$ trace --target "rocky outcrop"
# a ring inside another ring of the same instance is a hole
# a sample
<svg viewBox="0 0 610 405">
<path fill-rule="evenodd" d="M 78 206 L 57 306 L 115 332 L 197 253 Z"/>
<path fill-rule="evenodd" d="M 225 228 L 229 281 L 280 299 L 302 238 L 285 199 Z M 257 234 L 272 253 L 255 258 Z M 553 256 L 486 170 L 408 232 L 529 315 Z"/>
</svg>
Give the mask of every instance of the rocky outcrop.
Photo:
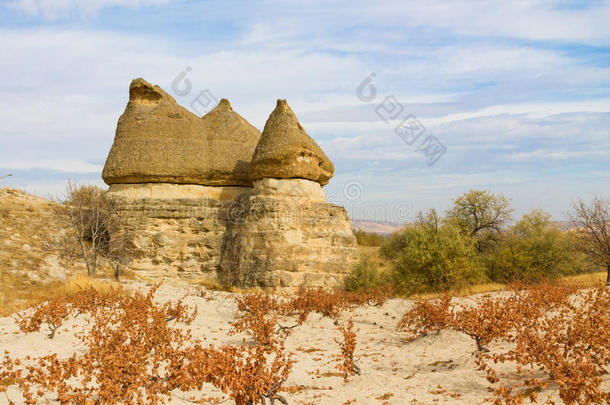
<svg viewBox="0 0 610 405">
<path fill-rule="evenodd" d="M 315 181 L 325 186 L 334 173 L 334 165 L 312 138 L 308 135 L 300 124 L 297 118 L 285 100 L 278 100 L 277 105 L 267 121 L 260 140 L 256 148 L 252 159 L 250 171 L 252 180 L 256 180 L 264 178 L 300 178 Z"/>
<path fill-rule="evenodd" d="M 322 185 L 327 184 L 334 171 L 332 163 L 312 138 L 308 136 L 285 100 L 279 100 L 261 133 L 233 110 L 228 100 L 223 99 L 216 108 L 200 118 L 178 105 L 173 98 L 157 86 L 152 86 L 141 78 L 131 82 L 129 102 L 118 122 L 115 138 L 103 171 L 103 180 L 111 186 L 106 196 L 117 201 L 123 225 L 137 235 L 133 242 L 135 254 L 132 267 L 149 276 L 174 276 L 215 279 L 243 286 L 292 287 L 303 285 L 334 286 L 340 285 L 356 257 L 356 243 L 345 209 L 327 203 Z"/>
<path fill-rule="evenodd" d="M 303 179 L 279 179 L 265 178 L 254 182 L 253 190 L 238 197 L 236 204 L 243 214 L 234 218 L 228 223 L 226 244 L 221 263 L 221 276 L 224 282 L 242 286 L 279 287 L 313 286 L 336 287 L 341 285 L 356 258 L 356 244 L 346 209 L 325 202 L 325 194 L 319 183 Z"/>
<path fill-rule="evenodd" d="M 255 148 L 260 136 L 260 132 L 232 110 L 228 100 L 223 100 L 218 107 L 201 118 L 177 104 L 175 100 L 158 86 L 153 86 L 142 79 L 135 79 L 130 86 L 130 99 L 118 122 L 114 141 L 105 165 L 102 176 L 106 184 L 137 183 L 153 183 L 196 184 L 212 186 L 250 186 L 249 165 Z"/>
<path fill-rule="evenodd" d="M 110 186 L 107 197 L 116 200 L 124 226 L 130 228 L 137 236 L 133 242 L 136 253 L 131 266 L 141 274 L 152 277 L 165 276 L 178 276 L 188 278 L 205 278 L 216 281 L 227 225 L 227 220 L 231 218 L 231 209 L 234 200 L 239 194 L 249 191 L 250 187 L 231 187 L 149 183 L 136 185 L 126 184 L 116 184 Z"/>
<path fill-rule="evenodd" d="M 226 244 L 221 261 L 221 274 L 229 283 L 244 286 L 281 287 L 292 287 L 301 285 L 335 287 L 342 283 L 356 257 L 356 243 L 345 208 L 326 203 L 326 197 L 321 185 L 326 184 L 333 174 L 333 165 L 313 139 L 308 136 L 285 100 L 278 100 L 277 106 L 268 119 L 251 164 L 251 175 L 254 185 L 252 192 L 241 194 L 236 202 L 243 212 L 243 217 L 228 223 Z"/>
</svg>

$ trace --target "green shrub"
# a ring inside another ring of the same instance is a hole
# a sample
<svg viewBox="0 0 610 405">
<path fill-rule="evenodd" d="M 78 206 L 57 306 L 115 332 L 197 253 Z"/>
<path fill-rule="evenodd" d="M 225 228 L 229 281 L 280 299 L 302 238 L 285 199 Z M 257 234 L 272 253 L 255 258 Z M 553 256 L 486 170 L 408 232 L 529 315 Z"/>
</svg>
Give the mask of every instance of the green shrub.
<svg viewBox="0 0 610 405">
<path fill-rule="evenodd" d="M 393 280 L 398 290 L 407 293 L 422 291 L 442 291 L 471 284 L 485 280 L 484 269 L 477 256 L 475 239 L 463 234 L 454 222 L 442 222 L 434 210 L 425 215 L 420 214 L 416 222 L 406 227 L 402 232 L 402 238 L 396 236 L 391 245 L 386 245 L 385 254 L 389 255 L 393 263 Z"/>
<path fill-rule="evenodd" d="M 386 237 L 381 246 L 379 252 L 381 257 L 387 260 L 392 260 L 397 257 L 400 252 L 405 248 L 406 244 L 406 240 L 405 236 L 404 229 L 398 231 L 391 234 L 390 236 Z"/>
<path fill-rule="evenodd" d="M 550 215 L 541 210 L 533 210 L 505 232 L 493 250 L 486 255 L 484 259 L 488 277 L 495 281 L 507 282 L 520 280 L 535 281 L 583 272 L 588 268 L 580 253 L 575 250 L 573 240 L 573 235 L 562 231 L 550 221 Z"/>
<path fill-rule="evenodd" d="M 381 246 L 385 239 L 382 235 L 375 233 L 368 233 L 362 230 L 363 229 L 359 229 L 354 232 L 358 245 L 363 246 L 372 246 L 376 247 Z"/>
<path fill-rule="evenodd" d="M 348 291 L 357 292 L 362 292 L 378 288 L 387 283 L 388 280 L 385 279 L 379 270 L 377 263 L 373 261 L 370 257 L 363 257 L 354 267 L 352 271 L 346 279 L 345 283 L 345 287 Z"/>
</svg>

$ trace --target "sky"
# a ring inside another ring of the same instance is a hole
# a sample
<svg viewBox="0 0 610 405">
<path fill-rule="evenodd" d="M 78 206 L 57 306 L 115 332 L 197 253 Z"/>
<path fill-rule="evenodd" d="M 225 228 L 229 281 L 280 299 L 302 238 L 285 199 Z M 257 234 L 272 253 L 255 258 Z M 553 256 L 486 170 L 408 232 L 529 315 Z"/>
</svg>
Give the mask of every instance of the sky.
<svg viewBox="0 0 610 405">
<path fill-rule="evenodd" d="M 113 140 L 116 123 L 127 102 L 129 82 L 138 76 L 162 87 L 182 105 L 201 116 L 215 105 L 201 103 L 201 93 L 212 99 L 229 98 L 234 109 L 261 131 L 278 98 L 286 98 L 308 134 L 318 142 L 335 165 L 335 175 L 326 189 L 329 201 L 345 206 L 352 218 L 397 222 L 409 221 L 420 209 L 446 210 L 459 195 L 471 189 L 486 189 L 510 197 L 516 218 L 534 208 L 544 209 L 557 220 L 564 220 L 573 200 L 610 195 L 610 1 L 535 1 L 321 1 L 61 0 L 0 0 L 0 178 L 0 187 L 16 187 L 42 196 L 61 195 L 67 180 L 102 185 L 101 171 Z"/>
</svg>

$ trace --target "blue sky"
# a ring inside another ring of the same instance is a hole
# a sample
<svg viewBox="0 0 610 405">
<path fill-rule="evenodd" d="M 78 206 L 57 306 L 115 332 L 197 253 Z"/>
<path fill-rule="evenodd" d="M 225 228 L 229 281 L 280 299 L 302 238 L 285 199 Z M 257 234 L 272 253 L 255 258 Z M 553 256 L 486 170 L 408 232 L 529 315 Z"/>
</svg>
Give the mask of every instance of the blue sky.
<svg viewBox="0 0 610 405">
<path fill-rule="evenodd" d="M 453 198 L 470 189 L 489 189 L 511 198 L 517 216 L 535 208 L 543 208 L 561 220 L 575 197 L 610 196 L 610 2 L 490 1 L 365 2 L 361 1 L 271 1 L 251 2 L 166 0 L 13 0 L 0 2 L 0 174 L 13 173 L 13 177 L 0 180 L 0 186 L 18 187 L 43 196 L 61 193 L 67 179 L 101 184 L 101 170 L 113 139 L 116 122 L 127 101 L 129 81 L 138 76 L 161 86 L 187 108 L 202 90 L 209 90 L 216 98 L 228 97 L 236 111 L 261 130 L 277 98 L 286 98 L 303 125 L 335 163 L 335 176 L 326 188 L 329 200 L 346 206 L 352 217 L 394 221 L 406 221 L 421 209 L 446 210 Z M 410 115 L 426 129 L 410 146 L 394 130 Z M 422 150 L 425 140 L 436 139 L 446 150 L 432 166 Z M 181 97 L 172 90 L 172 81 L 189 66 L 190 93 Z M 392 110 L 402 113 L 386 122 L 378 112 Z M 361 86 L 369 96 L 369 85 L 375 87 L 376 97 L 362 97 Z"/>
</svg>

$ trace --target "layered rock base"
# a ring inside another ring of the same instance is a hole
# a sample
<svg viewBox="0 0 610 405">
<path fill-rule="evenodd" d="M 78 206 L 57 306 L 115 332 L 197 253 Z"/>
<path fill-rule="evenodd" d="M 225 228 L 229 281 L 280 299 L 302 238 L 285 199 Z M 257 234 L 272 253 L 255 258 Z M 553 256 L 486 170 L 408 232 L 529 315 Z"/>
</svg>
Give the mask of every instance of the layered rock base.
<svg viewBox="0 0 610 405">
<path fill-rule="evenodd" d="M 276 179 L 267 178 L 255 181 L 251 192 L 240 195 L 235 203 L 243 212 L 243 216 L 227 223 L 227 240 L 221 263 L 221 276 L 225 281 L 235 285 L 269 287 L 294 287 L 303 285 L 326 287 L 335 287 L 342 284 L 356 257 L 356 243 L 346 209 L 325 202 L 325 193 L 319 183 L 302 179 Z"/>
<path fill-rule="evenodd" d="M 155 183 L 146 184 L 112 184 L 106 196 L 118 202 L 120 215 L 124 224 L 134 230 L 136 235 L 134 242 L 136 254 L 131 267 L 139 273 L 150 277 L 173 276 L 216 279 L 231 205 L 236 196 L 251 189 L 250 187 L 220 187 Z"/>
<path fill-rule="evenodd" d="M 206 279 L 240 286 L 275 287 L 324 286 L 333 287 L 341 285 L 357 255 L 356 243 L 345 208 L 326 203 L 325 193 L 319 183 L 302 179 L 265 179 L 254 181 L 254 187 L 220 187 L 158 183 L 138 184 L 112 184 L 106 196 L 118 202 L 122 222 L 137 235 L 133 242 L 136 254 L 131 267 L 140 274 L 152 278 L 175 276 L 192 279 Z"/>
</svg>

